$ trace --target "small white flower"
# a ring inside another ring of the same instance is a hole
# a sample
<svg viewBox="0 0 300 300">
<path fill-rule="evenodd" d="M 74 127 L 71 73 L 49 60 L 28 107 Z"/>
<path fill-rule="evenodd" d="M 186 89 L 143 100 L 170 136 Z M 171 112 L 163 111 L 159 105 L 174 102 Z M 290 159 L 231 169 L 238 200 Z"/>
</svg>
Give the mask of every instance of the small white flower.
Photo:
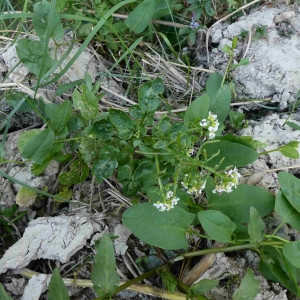
<svg viewBox="0 0 300 300">
<path fill-rule="evenodd" d="M 204 119 L 200 121 L 199 125 L 203 127 L 207 126 L 208 124 L 207 125 L 207 121 L 208 120 Z"/>
<path fill-rule="evenodd" d="M 216 135 L 215 134 L 214 132 L 210 132 L 209 135 L 209 139 L 214 139 Z"/>
<path fill-rule="evenodd" d="M 209 117 L 212 119 L 217 120 L 217 115 L 212 114 L 210 110 L 209 113 Z"/>
<path fill-rule="evenodd" d="M 166 194 L 166 199 L 168 199 L 168 200 L 173 197 L 173 192 L 172 191 L 168 191 Z"/>
</svg>

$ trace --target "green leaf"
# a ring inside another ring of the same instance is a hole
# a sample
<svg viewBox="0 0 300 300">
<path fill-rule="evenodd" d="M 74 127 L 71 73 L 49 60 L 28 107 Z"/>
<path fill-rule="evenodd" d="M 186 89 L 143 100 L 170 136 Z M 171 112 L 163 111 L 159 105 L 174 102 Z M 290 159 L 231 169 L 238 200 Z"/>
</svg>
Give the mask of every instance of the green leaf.
<svg viewBox="0 0 300 300">
<path fill-rule="evenodd" d="M 29 71 L 37 76 L 40 74 L 41 76 L 47 73 L 52 67 L 55 63 L 55 60 L 48 55 L 45 58 L 43 62 L 44 43 L 38 41 L 34 41 L 27 39 L 21 39 L 17 41 L 16 51 L 18 56 L 20 60 L 26 67 Z"/>
<path fill-rule="evenodd" d="M 47 129 L 42 131 L 29 140 L 26 144 L 21 154 L 23 158 L 29 159 L 33 162 L 38 164 L 42 164 L 45 159 L 50 152 L 53 147 L 54 142 L 55 140 L 54 136 L 54 132 L 49 128 Z"/>
<path fill-rule="evenodd" d="M 216 72 L 212 74 L 211 74 L 207 81 L 206 86 L 206 92 L 210 98 L 211 99 L 213 99 L 215 96 L 217 92 L 221 86 L 223 80 L 223 76 L 220 74 Z"/>
<path fill-rule="evenodd" d="M 174 293 L 176 289 L 177 285 L 177 281 L 175 276 L 169 272 L 168 268 L 167 267 L 164 267 L 157 269 L 157 272 L 161 279 L 164 287 L 165 287 L 166 290 L 172 293 Z"/>
<path fill-rule="evenodd" d="M 118 286 L 120 281 L 116 268 L 116 263 L 114 249 L 112 242 L 107 234 L 104 234 L 101 239 L 99 245 L 94 248 L 97 252 L 94 260 L 95 264 L 91 273 L 91 279 L 95 290 L 98 295 L 101 299 L 105 299 L 110 298 L 114 294 L 115 290 Z"/>
<path fill-rule="evenodd" d="M 153 206 L 153 203 L 145 203 L 133 206 L 125 211 L 122 219 L 125 226 L 135 234 L 138 238 L 147 243 L 154 246 L 169 250 L 180 249 L 187 249 L 188 245 L 186 238 L 186 227 L 191 224 L 194 219 L 195 215 L 191 214 L 176 206 L 175 208 L 165 212 L 160 212 L 157 208 Z"/>
<path fill-rule="evenodd" d="M 248 267 L 245 275 L 238 290 L 237 289 L 233 295 L 233 300 L 254 300 L 256 296 L 259 292 L 259 285 L 258 281 L 254 277 L 254 272 L 250 269 Z"/>
<path fill-rule="evenodd" d="M 300 130 L 300 126 L 299 125 L 292 122 L 286 122 L 286 124 L 296 130 Z"/>
<path fill-rule="evenodd" d="M 208 167 L 214 167 L 219 164 L 219 169 L 222 170 L 229 166 L 243 167 L 247 165 L 256 161 L 259 156 L 259 154 L 255 151 L 249 147 L 240 144 L 229 142 L 224 140 L 220 140 L 220 142 L 212 143 L 207 143 L 203 146 L 203 150 L 205 150 L 207 154 L 208 159 L 215 155 L 215 157 L 208 161 Z M 219 163 L 223 160 L 221 164 Z M 219 152 L 217 156 L 216 154 Z"/>
<path fill-rule="evenodd" d="M 0 282 L 0 299 L 5 300 L 13 300 L 6 292 L 2 284 Z"/>
<path fill-rule="evenodd" d="M 27 130 L 21 134 L 19 138 L 18 137 L 17 145 L 20 153 L 22 154 L 26 145 L 33 137 L 42 132 L 42 130 L 40 129 L 33 129 L 31 130 Z"/>
<path fill-rule="evenodd" d="M 134 10 L 130 13 L 128 17 L 125 21 L 126 26 L 135 33 L 138 34 L 142 32 L 150 23 L 155 11 L 156 4 L 156 0 L 145 0 L 136 6 Z"/>
<path fill-rule="evenodd" d="M 72 163 L 70 167 L 70 171 L 61 173 L 58 178 L 59 182 L 64 185 L 69 186 L 75 184 L 77 184 L 83 181 L 88 177 L 89 173 L 89 168 L 87 164 L 82 160 L 81 159 L 77 159 Z"/>
<path fill-rule="evenodd" d="M 266 215 L 273 211 L 274 205 L 275 196 L 264 189 L 258 186 L 253 186 L 244 184 L 240 184 L 230 193 L 223 193 L 220 195 L 212 193 L 212 191 L 214 188 L 214 184 L 213 180 L 210 176 L 207 181 L 205 190 L 210 208 L 218 210 L 230 218 L 231 220 L 242 223 L 249 222 L 250 217 L 249 212 L 251 206 L 255 208 L 259 213 L 261 217 Z"/>
<path fill-rule="evenodd" d="M 197 295 L 202 295 L 206 293 L 219 284 L 219 282 L 218 280 L 214 280 L 204 279 L 200 281 L 199 282 L 194 284 L 190 287 L 189 292 L 192 292 L 192 294 Z"/>
<path fill-rule="evenodd" d="M 210 105 L 210 111 L 217 115 L 217 117 L 218 121 L 222 124 L 224 122 L 228 115 L 230 109 L 231 97 L 231 91 L 228 85 L 224 85 L 218 89 L 215 95 L 211 100 Z"/>
<path fill-rule="evenodd" d="M 268 145 L 265 143 L 263 143 L 257 140 L 255 140 L 250 136 L 236 136 L 230 133 L 224 136 L 220 137 L 218 137 L 218 140 L 224 140 L 243 145 L 251 148 L 256 151 L 260 148 L 263 148 Z"/>
<path fill-rule="evenodd" d="M 76 86 L 81 84 L 85 82 L 85 80 L 83 79 L 78 79 L 80 80 L 73 81 L 63 84 L 62 84 L 57 87 L 55 95 L 58 96 L 60 96 L 69 90 L 70 90 Z"/>
<path fill-rule="evenodd" d="M 153 113 L 158 109 L 161 104 L 161 101 L 158 95 L 164 92 L 164 87 L 162 79 L 158 78 L 154 80 L 146 83 L 142 85 L 139 89 L 138 94 L 138 101 L 140 108 L 143 113 L 147 112 L 151 112 Z"/>
<path fill-rule="evenodd" d="M 174 0 L 167 0 L 169 1 L 161 0 L 157 0 L 153 2 L 156 2 L 155 13 L 153 17 L 153 19 L 158 19 L 165 16 L 170 15 L 170 10 L 175 11 L 173 10 L 178 11 L 182 9 L 182 6 L 183 5 L 175 3 L 178 1 Z"/>
<path fill-rule="evenodd" d="M 94 161 L 99 158 L 99 149 L 103 146 L 103 142 L 104 141 L 93 138 L 87 137 L 85 137 L 81 139 L 81 143 L 79 145 L 79 150 L 82 156 L 86 163 L 89 163 Z"/>
<path fill-rule="evenodd" d="M 86 85 L 82 84 L 81 87 L 82 93 L 80 93 L 76 88 L 74 91 L 72 96 L 75 109 L 79 110 L 84 118 L 88 120 L 95 118 L 98 112 L 98 102 L 97 98 L 92 92 Z"/>
<path fill-rule="evenodd" d="M 129 116 L 124 112 L 120 110 L 114 109 L 110 109 L 109 112 L 109 116 L 110 120 L 115 126 L 119 134 L 119 137 L 126 140 L 132 137 L 133 133 L 134 124 L 133 123 Z"/>
<path fill-rule="evenodd" d="M 215 210 L 208 210 L 204 211 L 200 211 L 197 215 L 203 228 L 209 236 L 211 239 L 224 243 L 230 242 L 232 240 L 231 235 L 234 231 L 236 229 L 236 225 L 226 216 L 220 212 Z"/>
<path fill-rule="evenodd" d="M 282 251 L 273 247 L 264 247 L 260 252 L 261 260 L 259 265 L 259 269 L 263 274 L 266 278 L 280 282 L 284 286 L 291 291 L 296 295 L 299 296 L 299 288 L 296 282 L 295 278 L 292 278 L 294 272 L 289 274 L 287 271 L 288 268 L 290 271 L 295 267 L 288 262 L 283 256 Z"/>
<path fill-rule="evenodd" d="M 63 26 L 62 25 L 59 14 L 55 12 L 52 16 L 53 18 L 52 22 L 52 26 L 53 27 L 49 28 L 49 22 L 50 4 L 47 0 L 43 0 L 40 2 L 35 3 L 33 7 L 33 11 L 32 20 L 35 31 L 41 41 L 43 41 L 46 35 L 46 30 L 50 31 L 50 37 L 51 37 L 58 41 L 62 39 L 64 34 Z"/>
<path fill-rule="evenodd" d="M 109 157 L 103 157 L 103 158 L 96 161 L 95 162 L 92 167 L 92 173 L 95 177 L 98 182 L 100 182 L 109 177 L 110 177 L 117 168 L 118 166 L 118 162 L 114 160 L 110 160 L 112 159 Z"/>
<path fill-rule="evenodd" d="M 37 193 L 33 191 L 32 190 L 25 187 L 21 187 L 16 196 L 16 204 L 18 204 L 20 206 L 28 206 L 32 205 L 35 201 L 37 196 Z"/>
<path fill-rule="evenodd" d="M 285 244 L 283 248 L 283 254 L 288 261 L 294 266 L 297 268 L 300 268 L 300 241 L 296 241 L 294 242 L 290 242 Z"/>
<path fill-rule="evenodd" d="M 263 236 L 263 231 L 265 227 L 265 225 L 260 216 L 260 215 L 257 210 L 253 207 L 251 207 L 250 210 L 250 221 L 248 227 L 248 232 L 250 237 L 251 243 L 252 243 L 258 246 L 258 244 L 262 242 L 264 237 Z"/>
<path fill-rule="evenodd" d="M 205 13 L 209 16 L 214 16 L 216 13 L 214 9 L 212 8 L 211 3 L 212 2 L 207 1 L 207 3 L 206 1 L 204 5 L 205 11 Z"/>
<path fill-rule="evenodd" d="M 168 143 L 169 142 L 165 141 L 159 140 L 161 141 L 156 142 L 153 146 L 154 149 L 162 149 L 167 147 Z"/>
<path fill-rule="evenodd" d="M 284 146 L 286 146 L 296 148 L 298 147 L 299 143 L 298 141 L 290 141 L 289 143 Z"/>
<path fill-rule="evenodd" d="M 184 118 L 184 125 L 189 126 L 189 124 L 194 124 L 199 121 L 206 118 L 208 114 L 210 105 L 210 97 L 206 94 L 204 94 L 196 99 L 190 104 L 185 113 Z"/>
<path fill-rule="evenodd" d="M 300 232 L 300 214 L 289 202 L 284 196 L 281 191 L 279 191 L 276 196 L 275 203 L 275 211 L 279 214 L 283 221 L 289 224 L 295 229 Z"/>
<path fill-rule="evenodd" d="M 109 117 L 112 123 L 117 127 L 126 127 L 132 129 L 133 127 L 133 123 L 129 116 L 124 112 L 120 110 L 114 109 L 109 109 Z"/>
<path fill-rule="evenodd" d="M 278 178 L 281 190 L 283 194 L 292 206 L 299 212 L 300 212 L 300 200 L 299 202 L 300 196 L 300 183 L 299 179 L 294 176 L 293 175 L 286 172 L 281 172 L 278 174 Z"/>
<path fill-rule="evenodd" d="M 250 63 L 248 62 L 250 62 L 248 58 L 242 58 L 239 62 L 238 64 L 233 64 L 231 67 L 231 69 L 235 69 L 243 65 L 246 65 Z"/>
<path fill-rule="evenodd" d="M 67 300 L 71 299 L 69 298 L 67 289 L 61 277 L 57 268 L 55 268 L 52 274 L 48 289 L 49 289 L 48 295 L 48 299 L 51 300 Z"/>
<path fill-rule="evenodd" d="M 95 138 L 100 138 L 106 141 L 109 141 L 114 134 L 116 133 L 115 128 L 109 119 L 103 119 L 99 121 L 97 121 L 90 126 L 87 130 L 88 135 Z"/>
<path fill-rule="evenodd" d="M 63 103 L 57 107 L 51 120 L 51 124 L 50 125 L 55 134 L 57 135 L 61 132 L 63 127 L 66 126 L 67 122 L 68 122 L 72 115 L 72 105 L 70 101 L 66 100 Z"/>
<path fill-rule="evenodd" d="M 244 113 L 240 113 L 230 110 L 229 112 L 230 124 L 237 130 L 241 128 L 243 124 L 244 118 L 245 120 L 245 115 Z M 254 150 L 256 150 L 255 148 Z"/>
<path fill-rule="evenodd" d="M 282 147 L 279 150 L 280 153 L 285 156 L 292 159 L 295 159 L 299 158 L 299 152 L 294 147 L 290 147 L 286 145 Z"/>
</svg>

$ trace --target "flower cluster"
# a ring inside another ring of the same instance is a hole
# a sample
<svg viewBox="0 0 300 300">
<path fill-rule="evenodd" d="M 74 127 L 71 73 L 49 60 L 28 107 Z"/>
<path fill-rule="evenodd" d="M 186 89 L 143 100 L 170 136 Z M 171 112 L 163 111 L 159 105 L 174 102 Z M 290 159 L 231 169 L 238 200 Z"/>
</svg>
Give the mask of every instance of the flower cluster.
<svg viewBox="0 0 300 300">
<path fill-rule="evenodd" d="M 197 30 L 199 27 L 200 26 L 198 22 L 194 20 L 196 19 L 192 18 L 192 20 L 189 26 L 188 27 L 193 30 Z"/>
<path fill-rule="evenodd" d="M 165 196 L 165 201 L 161 202 L 159 201 L 153 204 L 159 211 L 168 211 L 173 208 L 174 208 L 175 204 L 176 206 L 177 204 L 180 199 L 175 197 L 173 192 L 172 191 L 168 191 Z"/>
<path fill-rule="evenodd" d="M 225 171 L 223 176 L 219 178 L 219 181 L 215 188 L 212 192 L 221 194 L 219 193 L 225 192 L 229 193 L 232 192 L 232 188 L 235 187 L 236 189 L 240 176 L 241 178 L 241 174 L 239 174 L 237 169 L 235 166 L 235 168 L 228 171 Z"/>
<path fill-rule="evenodd" d="M 204 129 L 208 130 L 208 138 L 211 139 L 215 138 L 215 133 L 218 129 L 219 127 L 219 123 L 217 117 L 217 115 L 215 115 L 210 112 L 207 118 L 200 121 L 199 125 Z"/>
<path fill-rule="evenodd" d="M 205 187 L 206 183 L 206 182 L 201 173 L 197 174 L 185 174 L 183 181 L 181 181 L 182 186 L 186 189 L 188 194 L 200 194 Z"/>
</svg>

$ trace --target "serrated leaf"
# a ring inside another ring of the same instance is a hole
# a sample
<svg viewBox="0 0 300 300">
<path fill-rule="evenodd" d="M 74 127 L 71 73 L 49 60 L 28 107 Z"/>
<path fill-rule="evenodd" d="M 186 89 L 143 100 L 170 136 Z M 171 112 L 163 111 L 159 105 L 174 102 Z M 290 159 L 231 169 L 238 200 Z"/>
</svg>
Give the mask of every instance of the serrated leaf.
<svg viewBox="0 0 300 300">
<path fill-rule="evenodd" d="M 254 278 L 254 272 L 250 269 L 248 268 L 239 288 L 233 295 L 233 300 L 254 300 L 256 296 L 259 292 L 259 286 L 258 282 L 259 281 Z"/>
<path fill-rule="evenodd" d="M 204 279 L 200 281 L 199 282 L 194 284 L 190 287 L 189 292 L 191 292 L 196 295 L 202 295 L 206 293 L 219 284 L 219 282 L 218 280 L 214 280 Z"/>
<path fill-rule="evenodd" d="M 82 93 L 80 93 L 76 88 L 74 91 L 72 96 L 75 109 L 79 110 L 84 118 L 87 120 L 91 120 L 91 119 L 95 118 L 98 112 L 98 100 L 92 92 L 86 85 L 83 84 L 79 87 L 81 87 Z"/>
<path fill-rule="evenodd" d="M 180 208 L 178 206 L 166 212 L 161 212 L 153 206 L 153 203 L 144 203 L 133 206 L 125 211 L 122 218 L 124 225 L 143 241 L 151 245 L 165 249 L 171 250 L 178 249 L 187 249 L 188 245 L 186 238 L 186 227 L 191 224 L 195 217 L 195 215 L 191 214 Z"/>
<path fill-rule="evenodd" d="M 284 196 L 281 191 L 279 191 L 276 196 L 275 203 L 275 211 L 279 214 L 283 221 L 289 224 L 295 229 L 300 232 L 300 214 L 289 202 Z"/>
<path fill-rule="evenodd" d="M 37 193 L 28 188 L 24 187 L 21 187 L 16 196 L 16 204 L 18 204 L 20 206 L 26 206 L 26 207 L 31 205 L 35 202 L 37 195 Z"/>
<path fill-rule="evenodd" d="M 218 121 L 222 124 L 224 122 L 228 115 L 230 109 L 231 97 L 231 91 L 228 85 L 224 85 L 218 89 L 215 95 L 211 100 L 210 105 L 210 111 L 217 115 L 217 117 Z"/>
<path fill-rule="evenodd" d="M 134 10 L 130 13 L 128 17 L 125 21 L 126 26 L 135 33 L 138 34 L 142 32 L 149 24 L 154 14 L 156 5 L 156 1 L 154 0 L 145 0 L 136 6 Z"/>
<path fill-rule="evenodd" d="M 278 175 L 279 185 L 280 183 L 280 188 L 283 194 L 292 206 L 299 212 L 300 212 L 300 200 L 299 202 L 300 196 L 300 183 L 299 179 L 294 176 L 293 175 L 286 172 L 280 172 Z"/>
<path fill-rule="evenodd" d="M 249 212 L 251 206 L 256 208 L 259 213 L 261 217 L 263 217 L 271 212 L 274 208 L 275 198 L 273 194 L 258 186 L 253 186 L 244 184 L 240 184 L 230 193 L 223 193 L 220 195 L 212 193 L 212 190 L 215 188 L 214 181 L 210 176 L 207 181 L 205 189 L 207 198 L 208 199 L 209 207 L 213 209 L 218 210 L 230 218 L 231 220 L 242 223 L 249 222 Z"/>
<path fill-rule="evenodd" d="M 203 146 L 203 150 L 205 150 L 207 155 L 208 159 L 211 159 L 207 163 L 209 167 L 214 167 L 219 164 L 219 169 L 222 170 L 229 166 L 243 167 L 247 165 L 256 161 L 259 156 L 259 154 L 251 148 L 237 143 L 230 142 L 220 139 L 219 142 L 213 143 L 208 143 Z"/>
<path fill-rule="evenodd" d="M 195 122 L 199 121 L 207 117 L 209 111 L 210 103 L 210 97 L 206 94 L 204 94 L 196 99 L 190 104 L 185 113 L 184 118 L 184 125 L 187 126 L 190 124 L 195 124 Z"/>
<path fill-rule="evenodd" d="M 70 171 L 61 173 L 58 178 L 59 182 L 64 185 L 69 186 L 73 184 L 77 184 L 85 180 L 88 176 L 90 171 L 88 166 L 83 160 L 79 159 L 77 159 L 72 163 L 70 167 Z"/>
<path fill-rule="evenodd" d="M 58 41 L 62 39 L 64 34 L 63 26 L 62 25 L 59 14 L 55 12 L 52 14 L 52 18 L 51 29 L 49 26 L 49 20 L 50 8 L 51 6 L 49 2 L 45 0 L 42 0 L 42 1 L 35 3 L 33 7 L 33 12 L 32 19 L 33 25 L 37 35 L 40 39 L 42 41 L 45 37 L 47 29 L 49 32 L 50 30 L 50 36 Z"/>
<path fill-rule="evenodd" d="M 66 100 L 61 104 L 61 105 L 57 107 L 55 111 L 51 120 L 51 124 L 50 125 L 55 134 L 58 135 L 62 130 L 62 129 L 67 123 L 71 117 L 72 115 L 72 105 L 70 101 Z"/>
<path fill-rule="evenodd" d="M 148 112 L 149 113 L 153 113 L 158 109 L 161 104 L 161 100 L 159 96 L 158 95 L 164 92 L 164 87 L 162 79 L 158 78 L 154 80 L 146 83 L 141 86 L 138 91 L 138 100 L 139 106 L 142 112 L 144 113 Z"/>
<path fill-rule="evenodd" d="M 39 41 L 34 41 L 27 39 L 21 39 L 17 41 L 16 52 L 20 60 L 26 67 L 29 71 L 37 76 L 46 74 L 52 67 L 55 63 L 55 59 L 54 61 L 48 54 L 43 61 L 44 44 Z"/>
<path fill-rule="evenodd" d="M 257 210 L 253 207 L 251 207 L 250 210 L 250 221 L 248 225 L 248 232 L 250 237 L 251 243 L 258 246 L 259 243 L 263 241 L 263 231 L 265 227 L 265 225 L 260 216 L 260 215 Z"/>
<path fill-rule="evenodd" d="M 98 295 L 101 299 L 105 299 L 110 298 L 114 294 L 115 290 L 118 286 L 120 281 L 116 268 L 116 263 L 114 249 L 113 245 L 108 235 L 104 234 L 101 239 L 99 245 L 94 248 L 97 252 L 94 259 L 94 265 L 93 269 L 91 273 L 91 279 L 95 290 Z"/>
<path fill-rule="evenodd" d="M 200 211 L 197 215 L 200 222 L 203 228 L 209 236 L 211 239 L 224 243 L 230 242 L 232 240 L 231 235 L 234 231 L 236 229 L 236 225 L 226 216 L 220 212 L 215 210 L 207 210 L 205 211 Z"/>
<path fill-rule="evenodd" d="M 299 158 L 299 153 L 294 147 L 284 146 L 278 150 L 281 154 L 287 157 L 293 159 L 295 159 Z"/>
<path fill-rule="evenodd" d="M 294 266 L 297 268 L 300 268 L 300 241 L 296 241 L 294 242 L 290 242 L 285 244 L 283 248 L 283 254 L 288 261 Z"/>
<path fill-rule="evenodd" d="M 100 182 L 109 177 L 110 177 L 117 168 L 118 166 L 118 162 L 114 160 L 110 160 L 112 159 L 109 157 L 103 157 L 103 158 L 96 161 L 95 162 L 92 167 L 92 173 L 95 177 L 98 183 L 99 182 Z"/>
<path fill-rule="evenodd" d="M 48 299 L 51 300 L 67 300 L 71 299 L 69 298 L 67 289 L 61 277 L 57 268 L 55 268 L 52 274 L 48 289 L 49 289 L 48 295 Z"/>
<path fill-rule="evenodd" d="M 217 92 L 217 91 L 221 86 L 223 80 L 223 76 L 220 74 L 216 72 L 212 74 L 211 74 L 208 79 L 206 85 L 206 93 L 209 95 L 210 99 L 213 99 L 215 96 Z"/>
<path fill-rule="evenodd" d="M 168 269 L 164 267 L 157 269 L 157 272 L 159 275 L 166 290 L 172 293 L 174 293 L 176 289 L 177 285 L 177 281 L 175 276 L 174 275 L 170 273 Z"/>
<path fill-rule="evenodd" d="M 4 288 L 0 282 L 0 299 L 3 300 L 13 300 L 6 292 Z"/>
<path fill-rule="evenodd" d="M 23 158 L 29 159 L 33 162 L 41 165 L 47 156 L 51 151 L 52 150 L 55 139 L 53 129 L 52 131 L 49 127 L 48 129 L 42 131 L 29 140 L 26 144 L 21 154 Z"/>
</svg>

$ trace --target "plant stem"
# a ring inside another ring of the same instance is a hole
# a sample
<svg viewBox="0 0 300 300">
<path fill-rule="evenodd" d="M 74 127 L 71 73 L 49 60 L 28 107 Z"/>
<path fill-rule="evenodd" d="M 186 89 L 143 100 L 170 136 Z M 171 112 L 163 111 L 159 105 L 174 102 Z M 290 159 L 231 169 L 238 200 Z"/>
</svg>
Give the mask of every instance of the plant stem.
<svg viewBox="0 0 300 300">
<path fill-rule="evenodd" d="M 160 170 L 159 165 L 158 156 L 155 156 L 156 167 L 157 171 L 158 177 L 157 177 L 160 189 L 161 194 L 163 192 L 163 188 L 160 176 L 159 173 L 160 175 Z"/>
<path fill-rule="evenodd" d="M 228 64 L 225 71 L 221 85 L 221 87 L 223 86 L 226 78 L 229 71 L 229 66 L 230 68 L 233 58 L 233 54 L 231 54 L 229 59 Z"/>
<path fill-rule="evenodd" d="M 277 227 L 272 234 L 273 235 L 275 235 L 277 232 L 285 222 L 283 220 Z"/>
</svg>

